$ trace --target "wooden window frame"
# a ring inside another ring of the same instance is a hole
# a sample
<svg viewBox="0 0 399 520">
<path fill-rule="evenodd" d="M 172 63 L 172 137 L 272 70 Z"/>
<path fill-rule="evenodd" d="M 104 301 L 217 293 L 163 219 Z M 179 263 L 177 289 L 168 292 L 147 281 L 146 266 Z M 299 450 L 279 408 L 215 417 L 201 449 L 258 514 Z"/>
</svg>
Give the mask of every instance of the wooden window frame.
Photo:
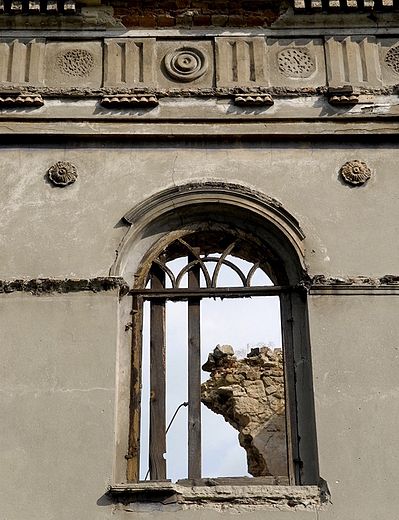
<svg viewBox="0 0 399 520">
<path fill-rule="evenodd" d="M 188 479 L 201 479 L 201 455 L 200 340 L 200 301 L 204 298 L 242 298 L 260 296 L 279 296 L 280 303 L 285 389 L 288 479 L 290 485 L 300 485 L 300 469 L 293 341 L 292 293 L 297 289 L 289 285 L 285 285 L 246 287 L 200 287 L 200 263 L 193 265 L 188 271 L 188 288 L 165 288 L 165 271 L 155 260 L 150 270 L 151 288 L 135 288 L 130 291 L 133 300 L 132 317 L 132 347 L 130 413 L 130 422 L 127 461 L 127 482 L 138 483 L 140 473 L 140 438 L 142 349 L 143 307 L 144 301 L 150 301 L 150 422 L 149 461 L 150 481 L 166 481 L 166 463 L 164 456 L 166 449 L 166 425 L 165 412 L 166 392 L 165 369 L 165 306 L 167 300 L 188 302 L 188 371 L 189 375 L 188 416 Z M 200 253 L 199 249 L 188 255 L 188 264 L 195 261 L 196 256 Z"/>
</svg>

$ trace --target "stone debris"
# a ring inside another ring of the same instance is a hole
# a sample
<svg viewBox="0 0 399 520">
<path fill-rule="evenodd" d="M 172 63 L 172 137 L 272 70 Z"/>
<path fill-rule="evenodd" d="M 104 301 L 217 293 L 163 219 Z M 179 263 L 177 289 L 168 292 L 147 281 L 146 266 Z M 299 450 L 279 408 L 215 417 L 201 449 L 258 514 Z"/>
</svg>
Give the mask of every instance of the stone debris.
<svg viewBox="0 0 399 520">
<path fill-rule="evenodd" d="M 287 457 L 283 360 L 281 349 L 272 350 L 267 347 L 252 349 L 245 359 L 236 359 L 232 346 L 226 345 L 217 345 L 202 368 L 211 373 L 209 379 L 201 385 L 201 400 L 212 411 L 223 416 L 239 433 L 239 443 L 247 451 L 248 472 L 255 477 L 272 475 L 277 476 L 287 475 Z"/>
</svg>

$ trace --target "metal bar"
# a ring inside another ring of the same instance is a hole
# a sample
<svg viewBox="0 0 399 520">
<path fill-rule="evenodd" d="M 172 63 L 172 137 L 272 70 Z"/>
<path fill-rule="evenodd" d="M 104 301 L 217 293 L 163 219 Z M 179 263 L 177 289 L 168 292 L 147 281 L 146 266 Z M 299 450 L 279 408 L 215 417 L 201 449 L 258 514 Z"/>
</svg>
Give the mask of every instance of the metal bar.
<svg viewBox="0 0 399 520">
<path fill-rule="evenodd" d="M 131 388 L 130 386 L 129 436 L 127 460 L 127 478 L 128 482 L 139 482 L 140 442 L 141 399 L 142 350 L 142 329 L 143 307 L 143 302 L 141 296 L 133 295 L 132 314 L 132 339 L 131 362 Z"/>
<path fill-rule="evenodd" d="M 166 388 L 165 365 L 165 300 L 151 302 L 150 319 L 150 421 L 149 444 L 149 458 L 150 480 L 166 480 L 166 461 L 163 456 L 166 451 L 166 405 L 165 400 Z M 157 264 L 153 264 L 151 272 L 151 287 L 156 290 L 164 288 L 165 278 L 165 273 Z"/>
<path fill-rule="evenodd" d="M 188 478 L 201 478 L 201 379 L 200 346 L 200 298 L 191 298 L 188 303 L 188 400 L 189 404 L 188 413 Z M 200 266 L 196 263 L 188 273 L 188 285 L 189 289 L 194 290 L 200 287 Z M 191 252 L 188 256 L 188 263 L 190 263 L 195 257 Z"/>
<path fill-rule="evenodd" d="M 224 288 L 204 288 L 194 289 L 190 287 L 187 289 L 165 289 L 161 290 L 143 289 L 133 289 L 129 293 L 143 296 L 146 299 L 185 299 L 193 297 L 201 299 L 202 298 L 216 297 L 225 298 L 237 298 L 257 296 L 261 296 L 278 295 L 284 292 L 291 292 L 294 288 L 291 286 L 261 286 L 257 287 L 246 287 Z"/>
<path fill-rule="evenodd" d="M 280 299 L 282 334 L 284 370 L 285 392 L 285 405 L 287 448 L 288 474 L 290 485 L 300 485 L 299 465 L 298 432 L 296 408 L 296 389 L 293 342 L 293 322 L 291 304 L 291 298 L 289 294 L 282 294 Z"/>
</svg>

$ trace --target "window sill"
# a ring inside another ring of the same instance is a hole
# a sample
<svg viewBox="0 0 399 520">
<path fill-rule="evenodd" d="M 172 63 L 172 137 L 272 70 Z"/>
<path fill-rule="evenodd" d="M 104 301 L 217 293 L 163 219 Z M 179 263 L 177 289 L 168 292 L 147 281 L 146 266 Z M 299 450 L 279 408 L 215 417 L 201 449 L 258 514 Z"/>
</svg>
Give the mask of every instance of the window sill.
<svg viewBox="0 0 399 520">
<path fill-rule="evenodd" d="M 262 477 L 258 478 L 242 477 L 235 478 L 213 478 L 194 480 L 181 480 L 176 483 L 169 481 L 153 481 L 114 485 L 110 486 L 107 493 L 114 503 L 124 504 L 126 510 L 135 511 L 142 510 L 142 507 L 137 507 L 138 504 L 158 504 L 157 510 L 169 510 L 163 506 L 178 506 L 177 509 L 186 509 L 210 506 L 224 509 L 242 507 L 243 509 L 265 507 L 271 507 L 287 509 L 313 509 L 329 501 L 329 494 L 326 485 L 314 486 L 289 486 L 287 478 L 275 477 Z"/>
</svg>

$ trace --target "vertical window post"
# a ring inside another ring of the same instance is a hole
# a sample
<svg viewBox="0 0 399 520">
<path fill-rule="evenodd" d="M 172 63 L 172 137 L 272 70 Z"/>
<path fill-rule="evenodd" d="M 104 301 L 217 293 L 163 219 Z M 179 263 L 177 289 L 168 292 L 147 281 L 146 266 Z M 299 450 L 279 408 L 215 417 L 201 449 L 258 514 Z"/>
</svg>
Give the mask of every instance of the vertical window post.
<svg viewBox="0 0 399 520">
<path fill-rule="evenodd" d="M 141 296 L 133 295 L 132 310 L 132 332 L 131 375 L 130 416 L 129 443 L 127 457 L 127 478 L 129 482 L 139 482 L 140 444 L 141 405 L 142 356 L 142 326 L 143 300 Z"/>
<path fill-rule="evenodd" d="M 151 480 L 166 480 L 166 460 L 163 458 L 166 451 L 166 404 L 165 400 L 166 388 L 165 365 L 165 299 L 151 301 L 150 320 L 150 412 L 149 453 L 149 462 L 150 476 Z M 164 288 L 165 284 L 165 275 L 162 269 L 157 265 L 153 263 L 151 274 L 151 288 L 155 290 Z"/>
<path fill-rule="evenodd" d="M 188 400 L 189 404 L 188 413 L 188 478 L 201 478 L 201 399 L 200 332 L 200 298 L 190 298 L 188 301 Z M 188 271 L 188 285 L 189 289 L 198 289 L 200 286 L 200 267 L 198 263 Z M 188 259 L 188 263 L 194 261 L 196 257 L 190 253 Z M 199 257 L 201 249 L 195 250 Z"/>
<path fill-rule="evenodd" d="M 284 362 L 285 404 L 286 409 L 285 413 L 286 419 L 287 444 L 288 466 L 288 473 L 290 485 L 300 484 L 299 464 L 297 418 L 296 411 L 295 373 L 293 345 L 293 334 L 292 325 L 293 321 L 290 294 L 283 292 L 280 296 L 281 319 L 282 327 L 283 358 Z"/>
</svg>

